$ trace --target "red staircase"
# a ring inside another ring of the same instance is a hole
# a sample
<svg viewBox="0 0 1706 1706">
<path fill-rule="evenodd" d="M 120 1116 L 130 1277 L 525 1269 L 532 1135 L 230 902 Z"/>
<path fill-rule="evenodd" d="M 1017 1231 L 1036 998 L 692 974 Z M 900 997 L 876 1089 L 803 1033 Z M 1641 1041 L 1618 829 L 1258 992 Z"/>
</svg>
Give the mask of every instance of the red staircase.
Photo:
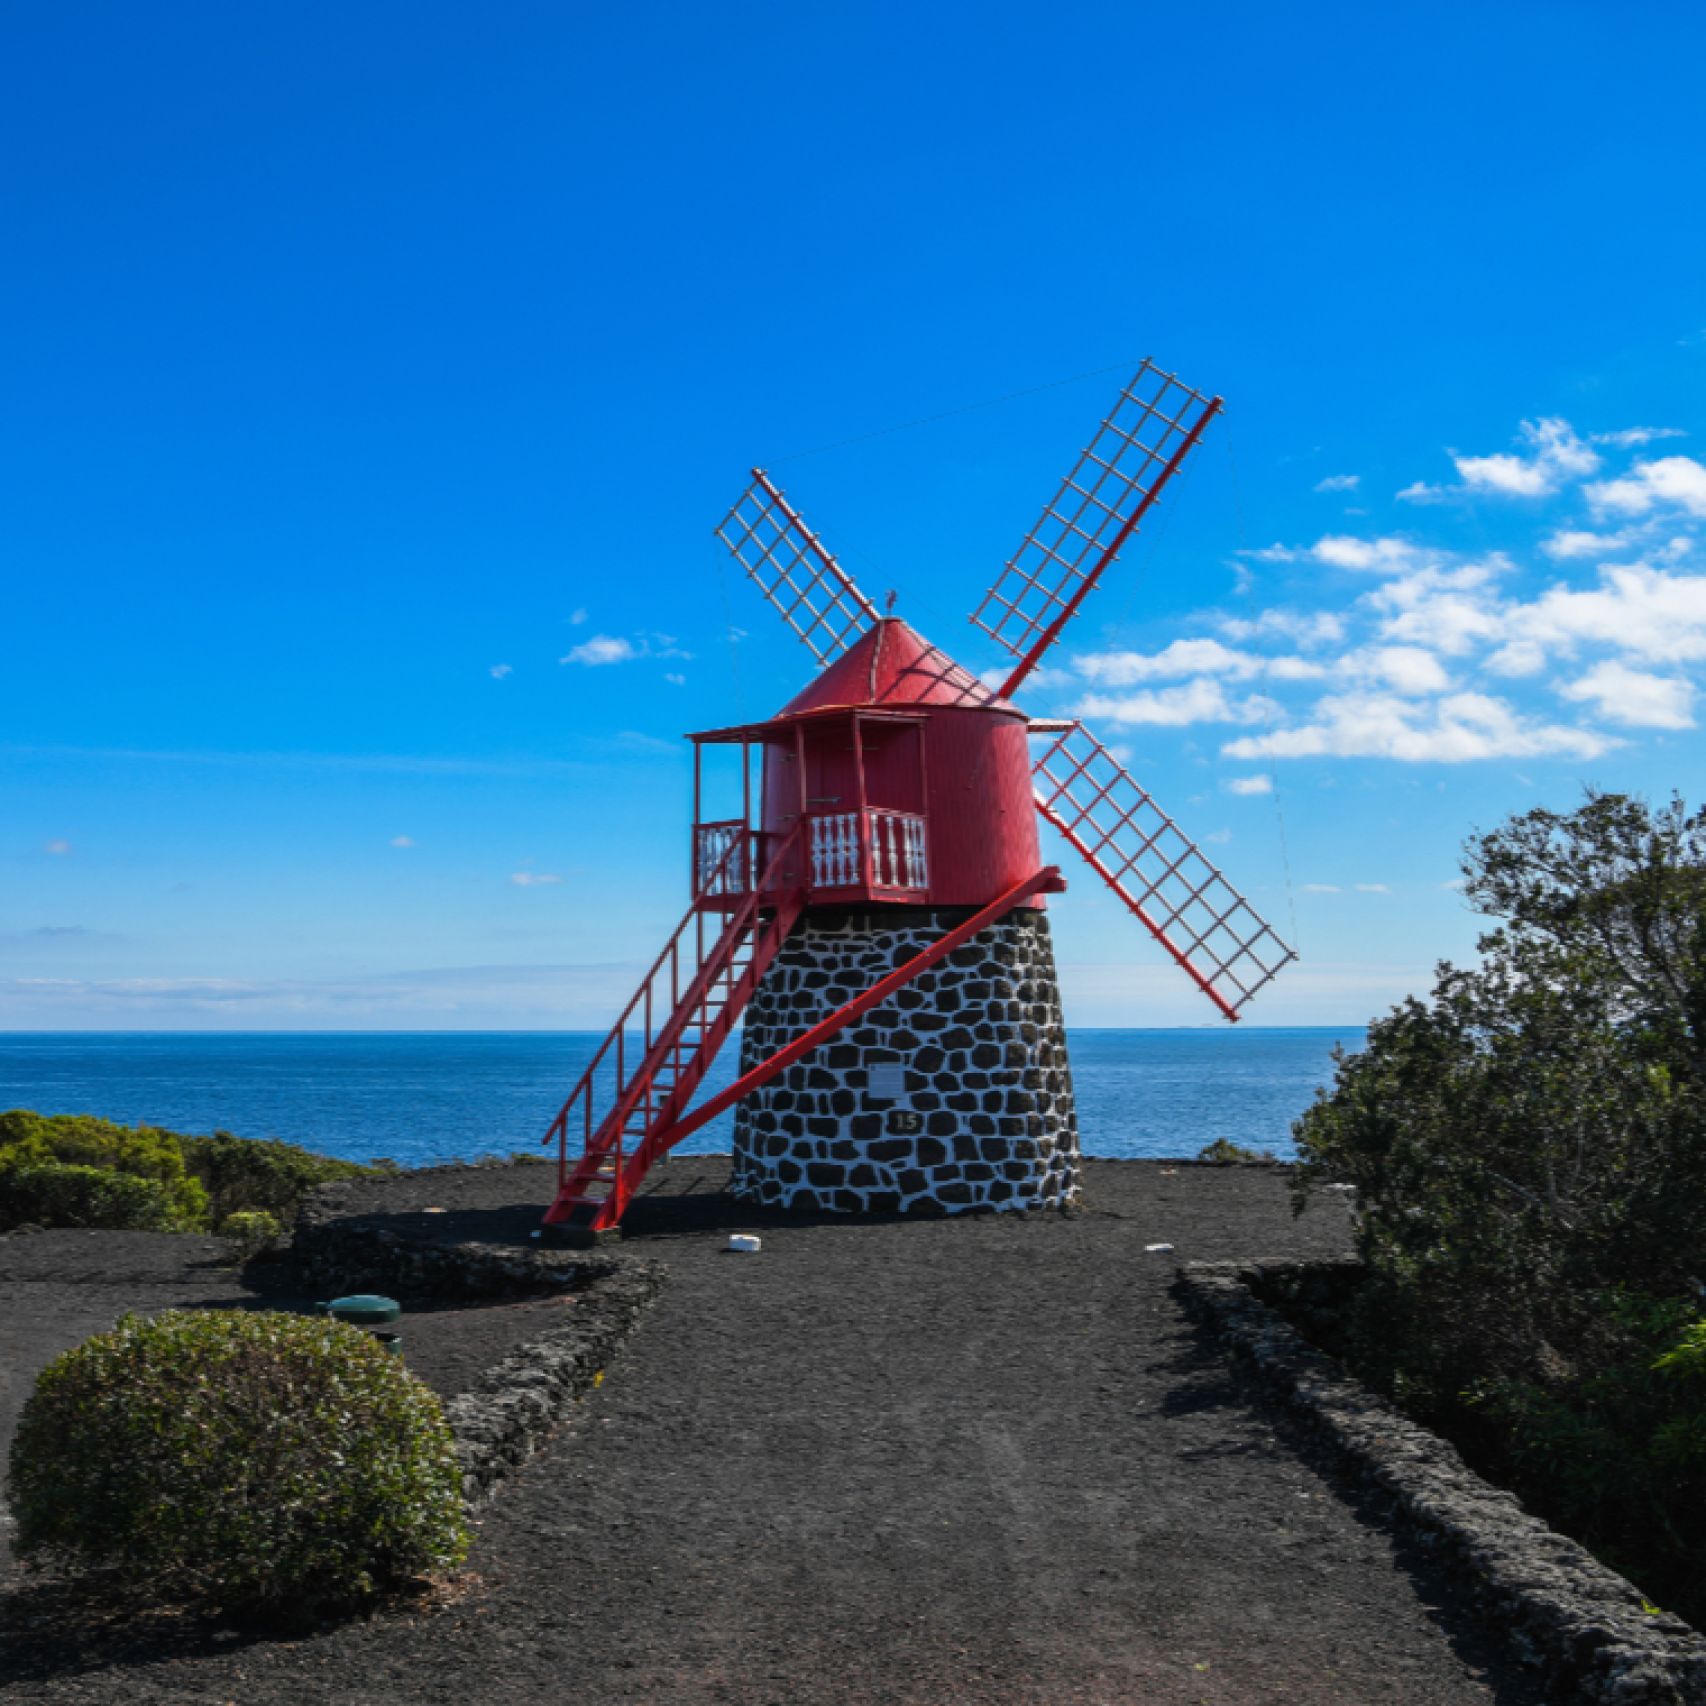
<svg viewBox="0 0 1706 1706">
<path fill-rule="evenodd" d="M 545 1221 L 592 1233 L 614 1228 L 647 1170 L 684 1134 L 675 1128 L 740 1014 L 804 908 L 806 894 L 798 828 L 781 842 L 761 880 L 745 895 L 713 941 L 707 942 L 707 913 L 698 896 L 562 1107 L 542 1141 L 559 1144 L 559 1190 Z M 744 837 L 732 839 L 714 868 L 701 873 L 700 895 L 722 895 L 747 852 Z M 571 1165 L 570 1144 L 578 1139 L 584 1147 Z"/>
</svg>

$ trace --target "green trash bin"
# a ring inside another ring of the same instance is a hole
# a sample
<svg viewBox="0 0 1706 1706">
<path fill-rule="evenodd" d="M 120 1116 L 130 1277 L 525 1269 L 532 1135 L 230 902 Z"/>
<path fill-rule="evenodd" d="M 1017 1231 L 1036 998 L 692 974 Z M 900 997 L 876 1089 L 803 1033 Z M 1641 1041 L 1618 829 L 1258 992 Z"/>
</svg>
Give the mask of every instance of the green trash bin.
<svg viewBox="0 0 1706 1706">
<path fill-rule="evenodd" d="M 319 1311 L 349 1324 L 375 1331 L 373 1335 L 390 1354 L 401 1355 L 401 1336 L 398 1332 L 374 1330 L 390 1327 L 401 1315 L 401 1305 L 395 1300 L 378 1294 L 353 1294 L 317 1304 Z"/>
</svg>

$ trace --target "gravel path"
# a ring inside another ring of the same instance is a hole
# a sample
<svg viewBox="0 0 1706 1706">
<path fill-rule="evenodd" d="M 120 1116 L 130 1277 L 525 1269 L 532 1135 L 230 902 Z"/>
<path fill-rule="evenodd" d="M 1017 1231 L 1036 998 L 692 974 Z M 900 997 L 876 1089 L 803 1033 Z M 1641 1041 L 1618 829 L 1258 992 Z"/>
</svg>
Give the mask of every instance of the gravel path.
<svg viewBox="0 0 1706 1706">
<path fill-rule="evenodd" d="M 669 1163 L 632 1213 L 624 1248 L 669 1264 L 665 1293 L 578 1418 L 485 1511 L 471 1581 L 443 1606 L 287 1643 L 177 1628 L 48 1641 L 22 1624 L 42 1608 L 15 1594 L 5 1615 L 16 1640 L 0 1698 L 62 1702 L 504 1702 L 982 1703 L 1441 1703 L 1539 1700 L 1471 1626 L 1451 1590 L 1336 1489 L 1295 1442 L 1236 1388 L 1218 1351 L 1201 1343 L 1168 1289 L 1178 1260 L 1342 1252 L 1348 1226 L 1333 1202 L 1293 1220 L 1281 1178 L 1268 1171 L 1093 1162 L 1082 1216 L 805 1224 L 738 1209 L 720 1194 L 724 1163 L 685 1158 Z M 525 1236 L 537 1214 L 515 1198 L 549 1191 L 543 1169 L 411 1177 L 372 1188 L 366 1203 L 444 1236 Z M 733 1226 L 763 1231 L 760 1257 L 730 1257 L 718 1248 Z"/>
</svg>

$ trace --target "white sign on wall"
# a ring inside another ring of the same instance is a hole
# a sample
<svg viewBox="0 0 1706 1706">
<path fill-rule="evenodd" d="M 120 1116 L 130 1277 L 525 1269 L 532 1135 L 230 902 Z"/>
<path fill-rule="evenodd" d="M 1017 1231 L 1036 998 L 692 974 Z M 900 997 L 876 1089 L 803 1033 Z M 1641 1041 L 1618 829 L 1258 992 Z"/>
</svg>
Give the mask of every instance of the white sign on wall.
<svg viewBox="0 0 1706 1706">
<path fill-rule="evenodd" d="M 905 1065 L 900 1061 L 873 1062 L 868 1068 L 868 1095 L 873 1098 L 901 1102 L 906 1098 Z"/>
</svg>

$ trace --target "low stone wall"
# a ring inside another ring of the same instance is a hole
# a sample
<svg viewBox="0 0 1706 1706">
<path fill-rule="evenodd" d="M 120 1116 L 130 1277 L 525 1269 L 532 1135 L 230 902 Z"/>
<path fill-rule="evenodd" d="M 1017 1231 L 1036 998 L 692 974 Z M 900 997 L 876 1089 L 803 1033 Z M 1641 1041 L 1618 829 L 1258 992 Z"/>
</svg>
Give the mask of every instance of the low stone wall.
<svg viewBox="0 0 1706 1706">
<path fill-rule="evenodd" d="M 956 1212 L 1060 1205 L 1079 1191 L 1078 1127 L 1047 916 L 1021 907 L 983 931 L 737 1105 L 731 1192 L 769 1206 L 849 1212 Z M 740 1070 L 749 1070 L 967 919 L 968 910 L 890 906 L 808 912 L 768 970 L 746 1014 Z"/>
<path fill-rule="evenodd" d="M 444 1411 L 455 1438 L 465 1501 L 472 1506 L 488 1501 L 503 1478 L 528 1460 L 564 1423 L 571 1405 L 593 1388 L 612 1356 L 658 1295 L 666 1271 L 658 1264 L 621 1257 L 470 1242 L 439 1243 L 406 1237 L 375 1215 L 344 1216 L 336 1189 L 310 1198 L 297 1223 L 291 1252 L 302 1274 L 331 1293 L 379 1289 L 409 1298 L 476 1300 L 566 1291 L 574 1294 L 566 1322 L 515 1349 L 481 1375 L 472 1388 L 445 1402 Z"/>
<path fill-rule="evenodd" d="M 619 1345 L 633 1330 L 660 1290 L 664 1271 L 652 1263 L 625 1262 L 575 1299 L 567 1324 L 517 1348 L 486 1373 L 472 1389 L 447 1402 L 444 1411 L 455 1436 L 466 1502 L 474 1506 L 490 1498 L 503 1478 L 524 1463 L 562 1426 L 568 1406 L 593 1388 Z"/>
<path fill-rule="evenodd" d="M 376 1290 L 399 1293 L 405 1300 L 426 1298 L 479 1299 L 576 1290 L 619 1270 L 620 1258 L 560 1249 L 527 1249 L 473 1242 L 441 1244 L 408 1238 L 373 1217 L 338 1218 L 306 1213 L 298 1220 L 292 1244 L 292 1257 L 304 1278 L 331 1293 Z"/>
<path fill-rule="evenodd" d="M 1522 1508 L 1516 1497 L 1481 1480 L 1449 1445 L 1347 1375 L 1259 1298 L 1262 1293 L 1321 1308 L 1350 1281 L 1346 1264 L 1260 1263 L 1192 1263 L 1180 1269 L 1179 1287 L 1185 1305 L 1219 1334 L 1241 1365 L 1331 1447 L 1354 1476 L 1389 1499 L 1393 1514 L 1462 1574 L 1485 1617 L 1508 1639 L 1518 1658 L 1542 1670 L 1555 1699 L 1621 1706 L 1699 1706 L 1706 1701 L 1706 1641 L 1680 1618 L 1646 1612 L 1640 1590 Z"/>
</svg>

